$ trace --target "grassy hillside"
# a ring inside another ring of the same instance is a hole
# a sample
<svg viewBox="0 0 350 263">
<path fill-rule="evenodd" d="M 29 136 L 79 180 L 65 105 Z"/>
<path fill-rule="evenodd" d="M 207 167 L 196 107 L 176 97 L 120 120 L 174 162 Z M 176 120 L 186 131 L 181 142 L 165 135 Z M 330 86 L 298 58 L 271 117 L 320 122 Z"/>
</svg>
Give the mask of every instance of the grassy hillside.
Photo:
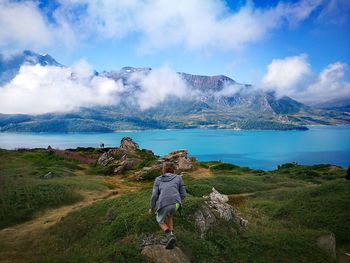
<svg viewBox="0 0 350 263">
<path fill-rule="evenodd" d="M 183 215 L 175 215 L 175 230 L 178 240 L 178 245 L 193 262 L 334 262 L 325 252 L 317 247 L 317 237 L 331 232 L 335 234 L 339 253 L 350 249 L 350 228 L 346 221 L 350 218 L 350 182 L 344 180 L 345 170 L 332 165 L 302 166 L 294 164 L 287 164 L 272 172 L 259 171 L 218 162 L 205 162 L 183 176 L 189 194 L 186 200 Z M 19 247 L 20 254 L 11 254 L 11 261 L 44 262 L 147 262 L 146 258 L 141 255 L 140 240 L 144 236 L 152 233 L 161 234 L 153 217 L 147 213 L 152 181 L 146 181 L 138 184 L 140 190 L 124 194 L 117 198 L 99 201 L 86 207 L 73 211 L 37 236 L 34 242 L 13 243 Z M 124 179 L 123 184 L 133 184 L 125 174 L 114 178 L 93 174 L 100 171 L 93 166 L 66 159 L 44 151 L 19 152 L 1 151 L 0 166 L 2 185 L 2 228 L 22 221 L 49 207 L 55 207 L 78 201 L 83 197 L 81 190 L 105 191 L 110 186 L 110 180 Z M 240 231 L 234 223 L 219 222 L 214 230 L 210 231 L 205 239 L 200 239 L 193 220 L 193 215 L 203 202 L 202 196 L 210 193 L 212 187 L 229 196 L 229 203 L 241 212 L 244 218 L 248 219 L 249 223 L 245 231 Z M 22 202 L 17 195 L 13 196 L 9 192 L 16 192 L 31 209 L 23 216 L 19 207 Z M 62 176 L 44 180 L 39 176 L 53 170 Z M 0 239 L 0 255 L 10 255 L 2 245 Z M 29 195 L 24 189 L 31 189 Z"/>
<path fill-rule="evenodd" d="M 42 211 L 48 208 L 56 207 L 77 202 L 82 200 L 81 191 L 90 191 L 94 190 L 99 191 L 111 187 L 107 184 L 95 176 L 84 176 L 84 165 L 75 160 L 65 159 L 52 152 L 41 149 L 29 151 L 12 151 L 0 150 L 0 229 L 30 219 L 34 213 Z M 50 172 L 53 178 L 49 179 L 43 179 L 43 177 Z"/>
</svg>

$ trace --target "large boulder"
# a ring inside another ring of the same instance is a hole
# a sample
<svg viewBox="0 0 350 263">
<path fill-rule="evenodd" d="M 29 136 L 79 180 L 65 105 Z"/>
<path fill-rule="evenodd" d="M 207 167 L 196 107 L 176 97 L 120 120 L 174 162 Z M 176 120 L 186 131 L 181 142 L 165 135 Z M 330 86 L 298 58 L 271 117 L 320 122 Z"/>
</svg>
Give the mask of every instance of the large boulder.
<svg viewBox="0 0 350 263">
<path fill-rule="evenodd" d="M 186 150 L 178 150 L 171 152 L 163 157 L 159 158 L 156 163 L 150 166 L 143 167 L 140 171 L 138 171 L 134 174 L 136 179 L 138 180 L 147 179 L 155 179 L 152 177 L 160 175 L 162 172 L 162 167 L 164 162 L 170 162 L 174 164 L 176 169 L 175 173 L 180 173 L 180 172 L 192 169 L 193 166 L 191 158 L 188 157 L 188 151 Z"/>
<path fill-rule="evenodd" d="M 113 174 L 119 174 L 124 172 L 130 170 L 137 168 L 139 164 L 143 161 L 143 157 L 146 153 L 147 156 L 154 156 L 153 152 L 148 150 L 142 151 L 139 149 L 139 145 L 132 140 L 130 137 L 125 137 L 121 139 L 120 147 L 111 149 L 100 156 L 96 164 L 103 166 L 112 168 Z"/>
<path fill-rule="evenodd" d="M 141 253 L 149 258 L 151 262 L 164 263 L 189 263 L 190 261 L 180 248 L 176 247 L 173 249 L 165 249 L 165 246 L 161 244 L 162 240 L 164 236 L 153 234 L 148 234 L 140 237 L 140 245 L 142 249 Z"/>
<path fill-rule="evenodd" d="M 162 245 L 150 245 L 152 246 L 147 246 L 142 249 L 142 255 L 146 256 L 152 261 L 150 262 L 159 263 L 190 263 L 190 261 L 186 255 L 184 254 L 180 248 L 176 247 L 173 249 L 167 249 Z"/>
<path fill-rule="evenodd" d="M 248 221 L 242 217 L 241 213 L 237 210 L 232 208 L 232 206 L 228 204 L 228 196 L 220 193 L 214 188 L 212 188 L 212 191 L 209 196 L 204 196 L 205 200 L 203 205 L 194 213 L 195 224 L 199 232 L 201 238 L 204 239 L 208 231 L 214 228 L 217 224 L 219 220 L 224 220 L 227 222 L 234 220 L 241 230 L 247 227 Z"/>
<path fill-rule="evenodd" d="M 161 174 L 163 162 L 171 162 L 175 164 L 176 172 L 179 172 L 192 169 L 192 160 L 188 156 L 188 150 L 177 150 L 170 153 L 161 158 L 156 157 L 152 151 L 144 149 L 140 150 L 138 144 L 133 141 L 130 137 L 123 137 L 119 147 L 111 149 L 100 156 L 97 161 L 97 164 L 102 166 L 109 167 L 113 174 L 119 174 L 129 170 L 133 170 L 137 168 L 142 167 L 140 171 L 136 171 L 134 175 L 136 180 L 145 179 L 152 179 Z M 143 162 L 147 163 L 147 166 L 143 167 Z M 147 161 L 151 159 L 151 162 Z"/>
<path fill-rule="evenodd" d="M 139 150 L 139 145 L 132 140 L 132 138 L 128 137 L 124 137 L 123 139 L 122 137 L 121 143 L 119 148 L 128 152 L 133 152 L 137 150 Z"/>
<path fill-rule="evenodd" d="M 188 156 L 188 151 L 186 150 L 177 150 L 172 152 L 171 152 L 160 159 L 163 162 L 170 162 L 174 163 L 177 169 L 178 170 L 182 171 L 184 170 L 188 170 L 192 169 L 192 163 L 189 157 Z"/>
</svg>

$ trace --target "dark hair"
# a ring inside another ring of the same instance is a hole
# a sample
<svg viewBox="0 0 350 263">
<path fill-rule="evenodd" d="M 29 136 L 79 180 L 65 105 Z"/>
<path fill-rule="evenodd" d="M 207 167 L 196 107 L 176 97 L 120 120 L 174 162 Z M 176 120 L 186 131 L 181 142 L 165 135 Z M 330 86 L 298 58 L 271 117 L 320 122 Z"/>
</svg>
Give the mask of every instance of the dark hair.
<svg viewBox="0 0 350 263">
<path fill-rule="evenodd" d="M 175 164 L 170 162 L 164 162 L 163 165 L 162 170 L 163 174 L 168 173 L 174 173 L 176 169 Z"/>
</svg>

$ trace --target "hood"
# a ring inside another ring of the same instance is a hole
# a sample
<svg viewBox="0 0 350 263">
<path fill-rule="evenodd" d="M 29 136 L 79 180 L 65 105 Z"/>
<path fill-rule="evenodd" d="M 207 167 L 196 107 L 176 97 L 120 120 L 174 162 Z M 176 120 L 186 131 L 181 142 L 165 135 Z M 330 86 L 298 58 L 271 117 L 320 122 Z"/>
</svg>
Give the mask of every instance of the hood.
<svg viewBox="0 0 350 263">
<path fill-rule="evenodd" d="M 172 180 L 176 177 L 176 175 L 171 173 L 167 173 L 163 174 L 164 175 L 158 177 L 160 181 L 164 182 L 168 182 Z"/>
</svg>

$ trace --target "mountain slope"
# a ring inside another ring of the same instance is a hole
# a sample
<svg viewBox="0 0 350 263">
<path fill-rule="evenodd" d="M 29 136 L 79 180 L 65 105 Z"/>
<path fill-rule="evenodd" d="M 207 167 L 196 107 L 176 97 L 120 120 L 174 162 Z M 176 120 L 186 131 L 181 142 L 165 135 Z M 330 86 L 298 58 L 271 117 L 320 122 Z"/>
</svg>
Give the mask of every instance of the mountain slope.
<svg viewBox="0 0 350 263">
<path fill-rule="evenodd" d="M 5 84 L 15 77 L 19 71 L 20 67 L 23 65 L 34 65 L 39 64 L 42 66 L 63 66 L 50 56 L 51 55 L 43 54 L 41 55 L 29 50 L 26 50 L 21 53 L 8 57 L 0 54 L 0 86 Z"/>
<path fill-rule="evenodd" d="M 188 95 L 180 97 L 174 96 L 169 96 L 147 108 L 142 110 L 137 102 L 138 96 L 142 90 L 140 82 L 135 81 L 135 75 L 139 78 L 146 77 L 153 72 L 151 68 L 141 68 L 125 67 L 117 71 L 104 72 L 95 74 L 103 77 L 112 79 L 123 84 L 124 89 L 120 96 L 120 102 L 111 106 L 80 108 L 68 113 L 52 113 L 33 116 L 29 115 L 18 115 L 0 114 L 0 131 L 33 132 L 110 132 L 115 130 L 138 129 L 192 128 L 197 127 L 252 129 L 276 129 L 280 130 L 299 129 L 306 129 L 304 125 L 315 125 L 320 124 L 324 125 L 346 123 L 350 123 L 350 115 L 346 113 L 312 108 L 305 105 L 288 97 L 277 98 L 273 92 L 266 92 L 246 84 L 241 84 L 226 76 L 203 76 L 184 73 L 177 73 L 186 86 Z M 8 81 L 16 75 L 22 65 L 63 66 L 48 55 L 39 55 L 29 50 L 9 59 L 0 56 L 0 80 L 4 82 Z"/>
</svg>

